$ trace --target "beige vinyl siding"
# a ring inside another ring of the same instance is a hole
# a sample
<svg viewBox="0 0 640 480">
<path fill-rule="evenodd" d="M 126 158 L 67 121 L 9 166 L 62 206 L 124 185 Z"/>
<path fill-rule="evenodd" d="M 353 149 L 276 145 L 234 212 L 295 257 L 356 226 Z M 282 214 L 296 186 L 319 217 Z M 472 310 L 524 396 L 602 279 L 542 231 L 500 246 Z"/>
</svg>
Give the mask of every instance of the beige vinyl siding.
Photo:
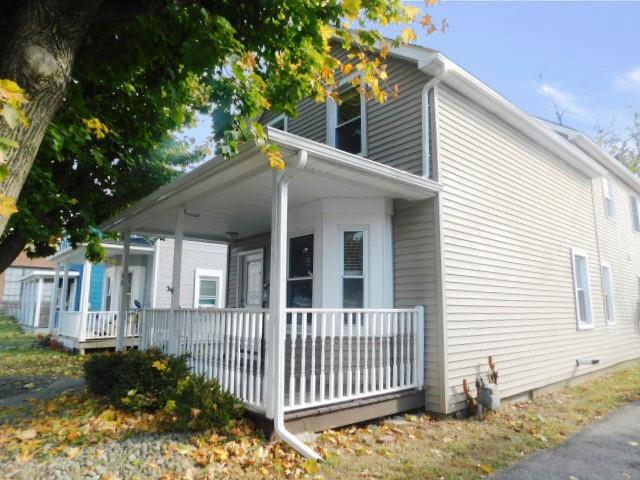
<svg viewBox="0 0 640 480">
<path fill-rule="evenodd" d="M 366 106 L 367 153 L 366 157 L 381 163 L 405 170 L 421 176 L 423 168 L 421 131 L 422 127 L 422 88 L 431 79 L 424 72 L 420 71 L 414 63 L 389 57 L 387 61 L 389 77 L 384 86 L 391 89 L 397 83 L 400 94 L 397 99 L 391 98 L 382 105 L 371 99 Z M 327 143 L 327 103 L 318 103 L 310 99 L 305 99 L 298 106 L 298 116 L 288 119 L 288 132 L 322 143 Z M 276 116 L 272 112 L 266 112 L 260 120 L 265 124 Z M 346 52 L 342 51 L 334 55 L 345 60 Z M 342 75 L 337 75 L 338 82 Z"/>
<path fill-rule="evenodd" d="M 610 264 L 614 305 L 615 323 L 606 327 L 609 339 L 606 345 L 607 360 L 613 363 L 640 356 L 640 300 L 639 296 L 640 260 L 640 233 L 633 231 L 630 197 L 631 190 L 621 179 L 611 174 L 615 203 L 615 217 L 611 219 L 605 216 L 604 193 L 601 179 L 593 180 L 596 213 L 601 260 Z M 602 285 L 598 283 L 598 288 L 602 290 Z"/>
<path fill-rule="evenodd" d="M 239 240 L 232 245 L 229 250 L 228 280 L 227 287 L 227 305 L 230 307 L 239 307 L 238 300 L 238 279 L 239 253 L 256 250 L 262 250 L 263 254 L 263 275 L 264 283 L 269 283 L 270 273 L 269 267 L 270 263 L 270 247 L 271 237 L 270 232 L 261 234 Z"/>
<path fill-rule="evenodd" d="M 227 245 L 221 244 L 189 240 L 184 240 L 183 247 L 181 269 L 180 307 L 185 308 L 193 308 L 194 304 L 195 269 L 206 269 L 226 271 L 227 265 Z M 171 293 L 166 289 L 173 284 L 173 258 L 174 240 L 170 239 L 160 240 L 159 257 L 156 290 L 156 308 L 169 308 L 171 304 Z"/>
<path fill-rule="evenodd" d="M 600 265 L 590 180 L 487 112 L 447 86 L 438 88 L 438 132 L 440 172 L 444 188 L 442 202 L 443 208 L 444 280 L 446 292 L 447 384 L 449 412 L 462 406 L 462 378 L 473 380 L 476 374 L 487 372 L 487 355 L 495 356 L 501 376 L 501 395 L 509 396 L 592 371 L 591 367 L 575 368 L 576 358 L 601 358 L 601 367 L 609 366 L 625 355 L 611 355 L 618 345 L 604 322 L 600 276 Z M 587 252 L 595 329 L 577 331 L 571 253 L 572 246 Z"/>
<path fill-rule="evenodd" d="M 441 325 L 437 289 L 434 199 L 417 202 L 395 201 L 394 206 L 393 233 L 394 271 L 394 308 L 409 308 L 418 305 L 425 305 L 425 377 L 427 408 L 434 410 L 440 410 L 442 390 L 441 367 Z"/>
</svg>

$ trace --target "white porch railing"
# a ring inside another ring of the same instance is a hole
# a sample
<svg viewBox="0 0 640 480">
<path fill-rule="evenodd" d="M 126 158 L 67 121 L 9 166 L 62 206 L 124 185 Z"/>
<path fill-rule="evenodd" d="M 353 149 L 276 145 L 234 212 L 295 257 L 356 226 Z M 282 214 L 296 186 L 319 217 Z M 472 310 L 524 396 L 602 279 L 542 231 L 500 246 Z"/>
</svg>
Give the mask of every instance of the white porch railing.
<svg viewBox="0 0 640 480">
<path fill-rule="evenodd" d="M 287 333 L 285 347 L 285 412 L 319 406 L 422 387 L 424 372 L 424 315 L 422 307 L 411 309 L 287 309 Z"/>
<path fill-rule="evenodd" d="M 87 319 L 85 323 L 84 340 L 115 338 L 117 334 L 117 325 L 119 312 L 115 311 L 91 311 L 87 313 Z M 127 337 L 137 337 L 139 334 L 139 313 L 135 310 L 128 312 L 124 335 Z"/>
<path fill-rule="evenodd" d="M 87 312 L 83 320 L 82 312 L 74 311 L 59 311 L 55 313 L 58 317 L 57 334 L 73 338 L 80 341 L 106 339 L 116 339 L 118 318 L 119 313 L 116 311 L 93 311 Z M 139 334 L 139 314 L 137 310 L 131 310 L 127 316 L 127 321 L 125 327 L 125 337 L 137 337 Z"/>
<path fill-rule="evenodd" d="M 411 309 L 287 309 L 287 331 L 285 339 L 285 411 L 293 411 L 422 387 L 424 372 L 424 313 L 422 307 Z M 265 410 L 264 385 L 266 351 L 264 336 L 269 318 L 268 309 L 148 309 L 142 311 L 141 348 L 157 347 L 168 353 L 190 353 L 190 367 L 196 372 L 218 380 L 222 386 L 250 406 L 261 410 Z"/>
<path fill-rule="evenodd" d="M 263 331 L 265 323 L 268 319 L 268 310 L 258 309 L 197 309 L 159 310 L 143 310 L 141 347 L 145 349 L 155 346 L 166 352 L 181 354 L 190 353 L 189 363 L 193 371 L 218 380 L 221 386 L 254 408 L 263 409 L 263 382 L 265 359 Z"/>
</svg>

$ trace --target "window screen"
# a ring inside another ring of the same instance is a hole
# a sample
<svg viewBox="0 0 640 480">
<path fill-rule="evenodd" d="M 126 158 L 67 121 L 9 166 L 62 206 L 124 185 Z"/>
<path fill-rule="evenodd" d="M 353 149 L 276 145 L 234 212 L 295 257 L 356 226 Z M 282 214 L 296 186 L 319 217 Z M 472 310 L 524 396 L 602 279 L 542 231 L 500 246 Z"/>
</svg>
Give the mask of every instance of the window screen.
<svg viewBox="0 0 640 480">
<path fill-rule="evenodd" d="M 632 219 L 633 227 L 634 231 L 640 232 L 640 213 L 639 209 L 638 200 L 633 194 L 630 198 L 631 204 Z"/>
<path fill-rule="evenodd" d="M 5 272 L 4 288 L 3 297 L 3 301 L 10 302 L 17 302 L 21 300 L 22 286 L 20 279 L 26 274 L 27 270 L 26 268 L 8 267 Z"/>
<path fill-rule="evenodd" d="M 612 218 L 615 216 L 615 209 L 614 192 L 612 179 L 609 177 L 603 177 L 603 193 L 605 204 L 605 213 L 607 217 Z"/>
</svg>

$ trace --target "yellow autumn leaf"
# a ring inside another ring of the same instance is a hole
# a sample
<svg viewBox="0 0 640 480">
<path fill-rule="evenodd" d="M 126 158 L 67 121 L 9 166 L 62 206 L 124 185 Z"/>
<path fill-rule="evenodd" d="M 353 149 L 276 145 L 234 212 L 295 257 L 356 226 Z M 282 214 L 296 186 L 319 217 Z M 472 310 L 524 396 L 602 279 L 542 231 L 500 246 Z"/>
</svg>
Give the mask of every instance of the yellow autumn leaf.
<svg viewBox="0 0 640 480">
<path fill-rule="evenodd" d="M 425 27 L 432 24 L 432 16 L 428 14 L 425 14 L 422 18 L 420 22 L 421 25 Z"/>
<path fill-rule="evenodd" d="M 407 16 L 412 21 L 421 13 L 420 9 L 416 7 L 412 6 L 405 5 L 404 7 L 404 11 Z"/>
<path fill-rule="evenodd" d="M 21 440 L 24 441 L 28 440 L 33 439 L 37 436 L 37 431 L 34 429 L 28 429 L 26 430 L 22 430 L 15 433 L 16 437 Z"/>
<path fill-rule="evenodd" d="M 83 123 L 89 132 L 97 139 L 104 139 L 110 131 L 108 127 L 97 118 L 94 118 L 88 119 L 82 119 Z"/>
<path fill-rule="evenodd" d="M 353 20 L 358 17 L 361 5 L 361 0 L 343 0 L 342 4 L 345 14 L 348 18 Z"/>
<path fill-rule="evenodd" d="M 19 106 L 27 102 L 27 98 L 25 93 L 23 89 L 14 81 L 7 79 L 0 79 L 0 100 L 4 101 L 11 104 L 15 106 Z"/>
<path fill-rule="evenodd" d="M 167 369 L 167 365 L 161 361 L 159 360 L 157 360 L 152 363 L 152 367 L 159 371 L 164 371 Z"/>
<path fill-rule="evenodd" d="M 482 472 L 486 474 L 490 474 L 494 473 L 494 468 L 489 464 L 479 464 L 478 467 Z"/>
<path fill-rule="evenodd" d="M 403 42 L 405 43 L 409 43 L 417 39 L 417 36 L 412 28 L 409 27 L 405 27 L 407 28 L 404 28 L 400 36 Z"/>
<path fill-rule="evenodd" d="M 437 4 L 439 0 L 425 0 L 425 5 L 428 6 L 435 6 Z"/>
<path fill-rule="evenodd" d="M 4 194 L 0 194 L 0 216 L 5 217 L 9 217 L 15 213 L 19 211 L 16 205 L 15 199 Z"/>
<path fill-rule="evenodd" d="M 343 75 L 348 75 L 353 69 L 354 68 L 352 64 L 348 63 L 346 63 L 342 65 L 341 70 Z"/>
<path fill-rule="evenodd" d="M 318 466 L 317 461 L 312 459 L 308 459 L 302 465 L 307 474 L 311 475 L 315 475 L 318 471 Z"/>
</svg>

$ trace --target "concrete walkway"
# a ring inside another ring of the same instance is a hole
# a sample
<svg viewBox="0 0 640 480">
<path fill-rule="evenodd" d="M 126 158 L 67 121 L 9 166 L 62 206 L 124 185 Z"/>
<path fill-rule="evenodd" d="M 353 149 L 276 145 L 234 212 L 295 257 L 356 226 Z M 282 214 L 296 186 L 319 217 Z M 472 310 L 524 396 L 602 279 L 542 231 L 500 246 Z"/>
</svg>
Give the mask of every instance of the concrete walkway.
<svg viewBox="0 0 640 480">
<path fill-rule="evenodd" d="M 0 399 L 0 407 L 16 407 L 21 405 L 30 400 L 36 399 L 39 400 L 47 400 L 68 392 L 85 389 L 85 379 L 69 377 L 63 377 L 58 380 L 49 386 L 33 392 L 29 392 Z"/>
<path fill-rule="evenodd" d="M 495 476 L 493 480 L 532 480 L 553 479 L 576 480 L 615 480 L 640 480 L 640 401 L 619 409 L 600 421 L 577 434 L 565 443 L 557 447 L 539 452 Z"/>
</svg>

